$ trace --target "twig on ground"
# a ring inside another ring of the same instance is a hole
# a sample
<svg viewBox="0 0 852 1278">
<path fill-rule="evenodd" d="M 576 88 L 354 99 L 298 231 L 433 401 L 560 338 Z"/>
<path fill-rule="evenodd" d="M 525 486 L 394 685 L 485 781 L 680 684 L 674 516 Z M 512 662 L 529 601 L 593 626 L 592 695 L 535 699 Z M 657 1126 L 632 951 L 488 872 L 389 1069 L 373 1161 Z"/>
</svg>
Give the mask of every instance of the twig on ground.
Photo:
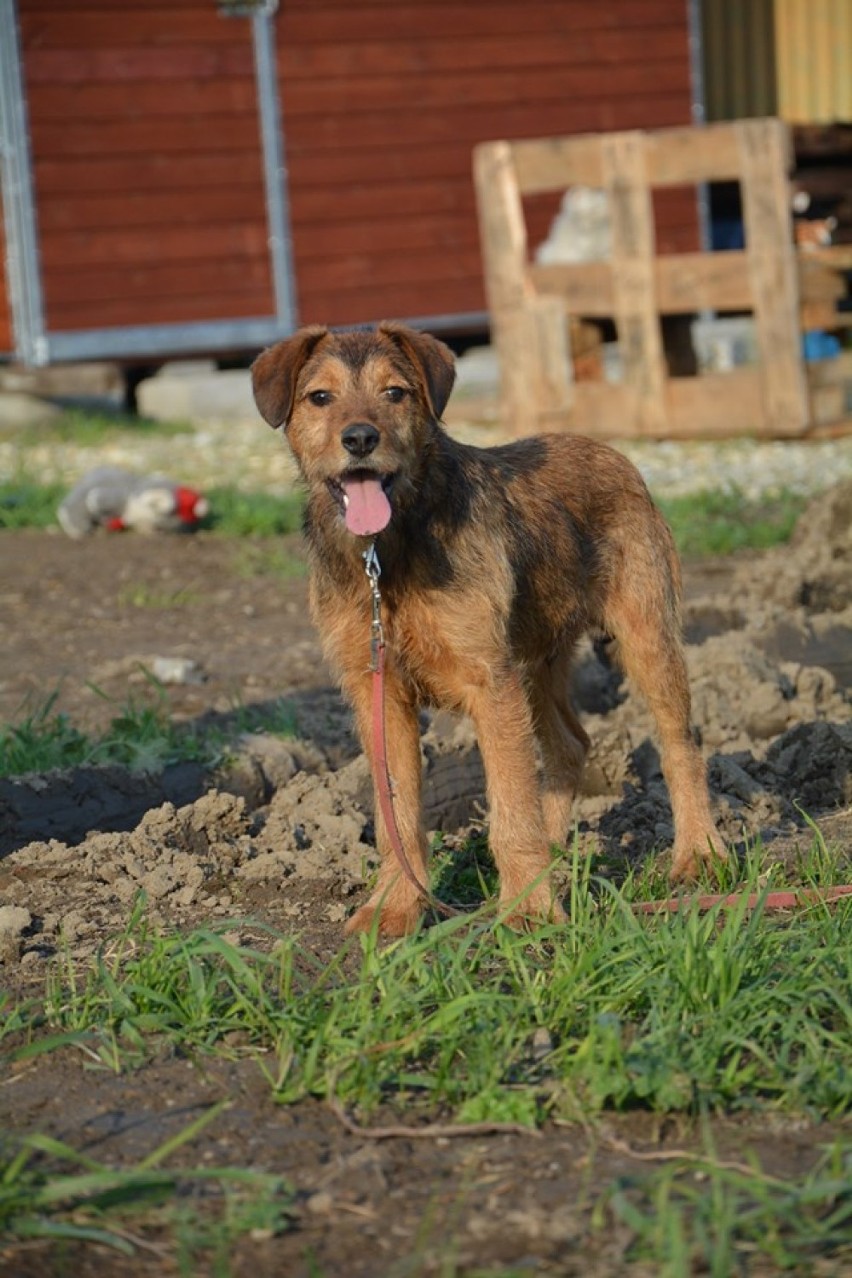
<svg viewBox="0 0 852 1278">
<path fill-rule="evenodd" d="M 358 1125 L 346 1112 L 342 1104 L 336 1097 L 331 1096 L 326 1099 L 330 1109 L 337 1119 L 350 1134 L 371 1140 L 398 1139 L 429 1139 L 471 1137 L 498 1134 L 511 1134 L 528 1136 L 540 1139 L 543 1134 L 538 1130 L 513 1122 L 488 1121 L 464 1124 L 444 1124 L 432 1123 L 417 1127 L 401 1124 L 374 1127 Z"/>
</svg>

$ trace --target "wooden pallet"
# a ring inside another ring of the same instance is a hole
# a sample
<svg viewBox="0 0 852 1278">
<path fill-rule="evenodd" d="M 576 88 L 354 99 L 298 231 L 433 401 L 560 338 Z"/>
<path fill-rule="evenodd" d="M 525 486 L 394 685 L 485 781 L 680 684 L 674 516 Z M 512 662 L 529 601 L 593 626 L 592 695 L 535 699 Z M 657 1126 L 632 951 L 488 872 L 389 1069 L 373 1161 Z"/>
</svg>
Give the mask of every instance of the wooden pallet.
<svg viewBox="0 0 852 1278">
<path fill-rule="evenodd" d="M 801 327 L 808 310 L 823 320 L 845 287 L 831 263 L 797 252 L 793 243 L 788 176 L 791 162 L 790 131 L 780 120 L 764 119 L 706 126 L 484 144 L 475 149 L 474 168 L 488 299 L 501 368 L 501 417 L 519 435 L 546 429 L 569 429 L 598 436 L 705 437 L 751 434 L 797 437 L 809 431 L 812 403 L 801 350 Z M 738 252 L 656 255 L 652 192 L 657 188 L 735 179 L 741 185 L 746 248 Z M 611 223 L 611 256 L 601 262 L 543 266 L 530 261 L 522 197 L 576 185 L 605 190 Z M 706 310 L 753 313 L 759 362 L 727 372 L 685 377 L 671 376 L 666 362 L 660 317 Z M 620 384 L 574 377 L 576 357 L 590 318 L 614 319 L 624 372 Z"/>
</svg>

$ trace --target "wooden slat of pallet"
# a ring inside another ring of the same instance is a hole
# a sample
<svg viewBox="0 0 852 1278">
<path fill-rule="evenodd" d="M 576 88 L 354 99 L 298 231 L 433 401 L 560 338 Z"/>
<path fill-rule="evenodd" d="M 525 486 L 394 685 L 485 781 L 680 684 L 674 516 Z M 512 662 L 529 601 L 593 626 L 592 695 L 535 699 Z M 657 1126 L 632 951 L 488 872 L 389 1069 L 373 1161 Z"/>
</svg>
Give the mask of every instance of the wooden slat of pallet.
<svg viewBox="0 0 852 1278">
<path fill-rule="evenodd" d="M 808 383 L 812 386 L 819 386 L 852 384 L 852 350 L 843 350 L 833 358 L 809 362 L 806 370 Z"/>
<path fill-rule="evenodd" d="M 836 271 L 852 270 L 852 244 L 838 244 L 814 248 L 801 251 L 803 257 L 807 260 L 819 263 Z"/>
<path fill-rule="evenodd" d="M 666 128 L 646 133 L 646 160 L 648 181 L 652 187 L 668 187 L 714 180 L 735 180 L 740 176 L 742 160 L 732 128 L 726 125 L 708 125 L 699 131 L 689 127 Z M 598 187 L 603 185 L 599 134 L 515 142 L 513 150 L 520 190 L 525 194 L 560 189 L 576 184 Z"/>
<path fill-rule="evenodd" d="M 841 271 L 819 259 L 809 252 L 799 251 L 796 256 L 800 294 L 803 302 L 836 301 L 846 296 L 846 286 Z"/>
<path fill-rule="evenodd" d="M 818 426 L 832 423 L 844 417 L 852 384 L 852 351 L 843 350 L 835 358 L 810 362 L 806 367 L 811 422 Z"/>
<path fill-rule="evenodd" d="M 502 415 L 518 433 L 532 434 L 536 424 L 540 379 L 540 367 L 536 347 L 538 332 L 531 323 L 525 294 L 523 274 L 527 253 L 527 236 L 511 149 L 506 141 L 479 145 L 473 155 L 474 180 L 478 196 L 478 210 L 487 299 L 494 324 L 493 332 L 500 365 L 500 394 Z"/>
<path fill-rule="evenodd" d="M 555 138 L 511 143 L 512 155 L 520 191 L 525 194 L 566 188 L 574 184 L 600 188 L 603 178 L 599 135 L 586 135 L 569 138 Z"/>
<path fill-rule="evenodd" d="M 744 251 L 723 252 L 678 254 L 657 257 L 654 262 L 656 304 L 662 314 L 690 313 L 703 309 L 728 310 L 752 310 L 753 294 L 748 268 L 748 254 Z M 613 314 L 612 264 L 608 261 L 529 266 L 528 276 L 531 286 L 541 293 L 562 295 L 570 312 L 591 317 L 607 317 Z M 819 264 L 800 258 L 798 264 L 802 306 L 820 302 L 829 304 L 846 294 L 843 282 L 837 275 Z"/>
<path fill-rule="evenodd" d="M 742 179 L 741 188 L 750 280 L 754 295 L 754 308 L 762 380 L 765 424 L 770 433 L 781 436 L 801 434 L 808 421 L 808 399 L 800 352 L 798 275 L 792 241 L 788 173 L 789 165 L 789 134 L 780 120 L 742 120 L 734 126 L 741 155 Z"/>
<path fill-rule="evenodd" d="M 646 135 L 648 173 L 651 184 L 660 187 L 708 181 L 735 180 L 741 175 L 741 159 L 734 136 L 728 124 L 716 124 L 697 129 L 690 126 L 652 131 Z"/>
<path fill-rule="evenodd" d="M 654 438 L 724 438 L 757 433 L 762 416 L 760 377 L 754 369 L 739 369 L 729 373 L 705 375 L 699 378 L 670 378 L 666 387 L 667 407 L 667 422 L 648 434 Z M 597 438 L 622 439 L 636 435 L 630 427 L 640 410 L 639 396 L 624 385 L 612 385 L 600 382 L 578 382 L 575 387 L 573 408 L 569 414 L 556 412 L 544 413 L 540 419 L 541 426 L 592 435 Z"/>
<path fill-rule="evenodd" d="M 710 254 L 695 253 L 658 257 L 653 262 L 654 290 L 656 304 L 662 314 L 691 313 L 702 309 L 747 310 L 751 308 L 752 298 L 744 251 Z M 567 308 L 573 313 L 595 317 L 611 316 L 613 312 L 613 273 L 609 261 L 564 265 L 534 266 L 529 269 L 530 284 L 541 293 L 557 293 L 565 298 Z"/>
<path fill-rule="evenodd" d="M 604 137 L 600 140 L 604 186 L 609 198 L 612 246 L 613 313 L 621 350 L 626 386 L 638 393 L 636 426 L 641 434 L 659 433 L 665 428 L 668 414 L 665 396 L 666 368 L 655 290 L 654 254 L 655 250 L 653 215 L 645 159 L 645 135 L 635 132 Z"/>
</svg>

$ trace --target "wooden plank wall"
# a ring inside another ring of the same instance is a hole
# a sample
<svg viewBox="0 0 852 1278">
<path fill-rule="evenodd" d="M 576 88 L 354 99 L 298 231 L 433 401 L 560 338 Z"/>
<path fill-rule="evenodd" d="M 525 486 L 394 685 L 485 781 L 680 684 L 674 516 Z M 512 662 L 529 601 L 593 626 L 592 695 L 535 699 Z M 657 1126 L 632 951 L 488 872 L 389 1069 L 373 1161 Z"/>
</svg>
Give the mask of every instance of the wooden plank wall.
<svg viewBox="0 0 852 1278">
<path fill-rule="evenodd" d="M 249 21 L 220 17 L 212 0 L 80 0 L 18 0 L 43 262 L 46 319 L 51 330 L 209 320 L 268 314 L 272 310 L 262 172 Z"/>
<path fill-rule="evenodd" d="M 300 314 L 308 322 L 360 322 L 388 316 L 436 316 L 486 309 L 470 161 L 472 148 L 479 141 L 690 123 L 687 5 L 679 0 L 611 0 L 597 5 L 581 0 L 361 0 L 287 0 L 278 11 L 278 45 Z M 697 248 L 694 190 L 661 192 L 654 200 L 658 242 L 665 252 Z M 560 195 L 533 196 L 526 211 L 533 241 L 543 238 Z"/>
<path fill-rule="evenodd" d="M 691 116 L 685 0 L 526 0 L 285 0 L 275 17 L 292 215 L 299 318 L 340 324 L 393 316 L 445 316 L 486 309 L 470 162 L 472 147 L 482 140 L 688 123 Z M 221 17 L 210 0 L 19 0 L 48 320 L 51 330 L 268 315 L 273 310 L 249 22 Z M 658 243 L 669 252 L 698 247 L 693 192 L 664 192 L 654 201 Z M 559 196 L 531 196 L 528 220 L 534 238 L 543 238 Z"/>
</svg>

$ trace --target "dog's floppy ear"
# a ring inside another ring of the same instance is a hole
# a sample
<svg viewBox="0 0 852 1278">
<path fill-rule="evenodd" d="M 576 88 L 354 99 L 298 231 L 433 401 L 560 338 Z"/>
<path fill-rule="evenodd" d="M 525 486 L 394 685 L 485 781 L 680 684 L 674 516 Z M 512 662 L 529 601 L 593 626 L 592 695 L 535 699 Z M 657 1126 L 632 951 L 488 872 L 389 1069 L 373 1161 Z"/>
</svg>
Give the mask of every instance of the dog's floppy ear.
<svg viewBox="0 0 852 1278">
<path fill-rule="evenodd" d="M 302 368 L 319 342 L 328 334 L 329 330 L 323 326 L 315 325 L 301 329 L 291 337 L 263 351 L 252 364 L 251 369 L 253 392 L 258 409 L 265 420 L 274 428 L 287 424 L 292 413 L 298 376 Z"/>
<path fill-rule="evenodd" d="M 436 419 L 440 419 L 450 396 L 456 376 L 454 355 L 446 345 L 427 333 L 416 331 L 396 322 L 386 321 L 379 325 L 379 331 L 391 339 L 404 353 L 419 371 L 426 394 Z"/>
</svg>

